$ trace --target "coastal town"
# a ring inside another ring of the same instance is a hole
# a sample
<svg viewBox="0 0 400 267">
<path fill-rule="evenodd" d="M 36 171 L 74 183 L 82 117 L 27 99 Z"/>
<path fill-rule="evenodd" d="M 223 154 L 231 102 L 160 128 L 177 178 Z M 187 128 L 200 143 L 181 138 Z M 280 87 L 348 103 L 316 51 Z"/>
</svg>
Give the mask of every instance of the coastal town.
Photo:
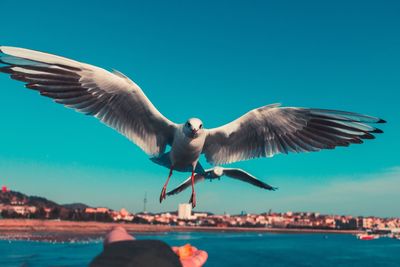
<svg viewBox="0 0 400 267">
<path fill-rule="evenodd" d="M 153 213 L 144 211 L 137 213 L 133 213 L 123 208 L 119 210 L 114 210 L 104 207 L 92 207 L 82 204 L 78 204 L 60 205 L 56 203 L 40 197 L 30 197 L 18 192 L 11 191 L 3 186 L 0 196 L 0 214 L 1 218 L 20 219 L 34 219 L 80 221 L 111 222 L 117 222 L 137 224 L 201 227 L 209 227 L 225 229 L 232 228 L 251 228 L 272 229 L 311 229 L 344 231 L 355 230 L 372 231 L 388 234 L 400 234 L 400 218 L 390 218 L 368 217 L 344 215 L 333 215 L 321 214 L 317 212 L 273 212 L 270 210 L 264 213 L 258 214 L 250 214 L 242 212 L 241 214 L 213 214 L 209 212 L 193 212 L 190 204 L 179 204 L 176 211 L 157 213 Z"/>
</svg>

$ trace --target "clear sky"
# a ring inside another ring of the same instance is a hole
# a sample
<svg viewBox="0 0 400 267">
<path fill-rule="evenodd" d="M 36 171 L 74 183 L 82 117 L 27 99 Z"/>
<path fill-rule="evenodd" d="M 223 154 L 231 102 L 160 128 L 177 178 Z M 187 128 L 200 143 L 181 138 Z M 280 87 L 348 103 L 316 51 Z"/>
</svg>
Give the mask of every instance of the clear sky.
<svg viewBox="0 0 400 267">
<path fill-rule="evenodd" d="M 383 118 L 389 122 L 381 127 L 386 133 L 362 145 L 315 153 L 283 155 L 231 164 L 246 170 L 279 189 L 275 192 L 268 192 L 234 180 L 226 179 L 197 185 L 197 209 L 221 213 L 225 211 L 230 213 L 298 210 L 361 215 L 400 216 L 400 170 L 399 149 L 400 115 L 398 105 L 400 98 L 400 2 L 395 1 L 117 1 L 22 1 L 2 0 L 2 24 L 0 31 L 1 45 L 24 47 L 53 53 L 109 69 L 117 69 L 138 83 L 157 108 L 170 119 L 180 123 L 193 116 L 202 118 L 206 129 L 224 124 L 254 108 L 276 102 L 289 106 L 315 107 L 353 111 Z M 142 211 L 144 193 L 148 195 L 148 211 L 176 210 L 178 203 L 189 201 L 190 190 L 159 204 L 158 197 L 169 171 L 149 161 L 145 153 L 118 133 L 92 118 L 65 108 L 24 88 L 23 84 L 0 75 L 0 183 L 27 194 L 44 196 L 60 203 L 81 202 L 96 206 L 106 206 L 116 209 L 124 207 L 134 212 Z M 171 180 L 170 188 L 187 178 L 187 174 L 175 173 Z"/>
</svg>

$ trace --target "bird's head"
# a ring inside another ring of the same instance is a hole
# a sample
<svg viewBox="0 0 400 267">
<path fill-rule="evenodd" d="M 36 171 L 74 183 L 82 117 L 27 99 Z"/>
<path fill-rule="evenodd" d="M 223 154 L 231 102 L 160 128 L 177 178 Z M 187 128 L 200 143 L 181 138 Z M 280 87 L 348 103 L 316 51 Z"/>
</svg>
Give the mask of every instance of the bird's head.
<svg viewBox="0 0 400 267">
<path fill-rule="evenodd" d="M 199 135 L 203 133 L 203 124 L 201 120 L 196 118 L 189 118 L 185 124 L 184 123 L 183 131 L 187 137 L 193 138 L 197 138 Z"/>
<path fill-rule="evenodd" d="M 224 171 L 225 170 L 221 167 L 218 166 L 214 167 L 213 171 L 215 175 L 215 176 L 220 177 L 223 175 Z"/>
</svg>

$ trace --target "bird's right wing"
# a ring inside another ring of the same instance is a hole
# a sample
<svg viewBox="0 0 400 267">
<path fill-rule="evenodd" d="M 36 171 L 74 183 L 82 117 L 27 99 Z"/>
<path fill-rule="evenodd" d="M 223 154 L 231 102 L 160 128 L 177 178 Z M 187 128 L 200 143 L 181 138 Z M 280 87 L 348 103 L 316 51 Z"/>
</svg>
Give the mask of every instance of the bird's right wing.
<svg viewBox="0 0 400 267">
<path fill-rule="evenodd" d="M 224 164 L 253 158 L 268 157 L 281 153 L 318 151 L 322 149 L 333 149 L 339 146 L 346 146 L 363 143 L 363 139 L 373 139 L 375 134 L 383 132 L 381 130 L 367 124 L 385 122 L 378 118 L 356 113 L 342 111 L 307 108 L 287 107 L 280 107 L 276 103 L 252 110 L 232 122 L 217 128 L 206 130 L 207 135 L 203 149 L 207 161 L 213 164 Z"/>
<path fill-rule="evenodd" d="M 252 175 L 241 169 L 231 168 L 224 168 L 223 173 L 227 176 L 244 182 L 249 183 L 255 186 L 269 190 L 275 191 L 277 188 L 271 186 L 263 182 Z"/>
<path fill-rule="evenodd" d="M 191 187 L 191 178 L 189 175 L 188 179 L 187 179 L 177 187 L 174 189 L 168 192 L 167 195 L 169 196 L 180 193 L 181 192 L 188 188 L 190 185 Z M 199 174 L 195 174 L 194 180 L 195 178 L 195 183 L 200 182 L 205 180 L 205 179 L 204 175 Z"/>
<path fill-rule="evenodd" d="M 51 54 L 20 48 L 0 46 L 0 72 L 10 74 L 11 78 L 25 83 L 27 88 L 39 91 L 41 95 L 52 98 L 56 102 L 85 114 L 94 116 L 107 125 L 115 129 L 135 143 L 149 155 L 157 155 L 163 152 L 167 144 L 171 144 L 176 127 L 176 124 L 164 117 L 153 105 L 138 86 L 123 74 L 116 72 L 112 73 L 101 68 Z"/>
</svg>

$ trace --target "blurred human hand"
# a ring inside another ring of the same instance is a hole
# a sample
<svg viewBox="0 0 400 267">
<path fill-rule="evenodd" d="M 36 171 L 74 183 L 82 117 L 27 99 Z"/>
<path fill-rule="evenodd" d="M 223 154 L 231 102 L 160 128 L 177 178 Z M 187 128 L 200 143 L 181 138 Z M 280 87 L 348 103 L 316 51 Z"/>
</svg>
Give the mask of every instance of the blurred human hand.
<svg viewBox="0 0 400 267">
<path fill-rule="evenodd" d="M 183 267 L 201 267 L 207 260 L 208 256 L 207 252 L 202 250 L 198 250 L 196 247 L 192 247 L 192 255 L 188 256 L 183 259 L 180 258 L 181 263 Z M 172 250 L 179 256 L 178 250 L 179 252 L 179 247 L 172 247 Z"/>
<path fill-rule="evenodd" d="M 114 227 L 105 237 L 103 242 L 104 246 L 114 242 L 132 240 L 134 240 L 134 237 L 128 234 L 126 230 L 122 227 L 120 226 L 116 226 L 118 227 Z"/>
<path fill-rule="evenodd" d="M 180 261 L 183 267 L 199 267 L 203 266 L 207 259 L 208 255 L 206 251 L 199 250 L 195 247 L 191 247 L 191 255 L 184 258 L 180 258 Z M 104 246 L 115 242 L 122 241 L 135 240 L 135 238 L 128 233 L 123 227 L 117 226 L 112 229 L 104 238 Z M 182 248 L 186 246 L 180 247 L 172 247 L 172 249 L 179 257 L 179 248 Z"/>
</svg>

